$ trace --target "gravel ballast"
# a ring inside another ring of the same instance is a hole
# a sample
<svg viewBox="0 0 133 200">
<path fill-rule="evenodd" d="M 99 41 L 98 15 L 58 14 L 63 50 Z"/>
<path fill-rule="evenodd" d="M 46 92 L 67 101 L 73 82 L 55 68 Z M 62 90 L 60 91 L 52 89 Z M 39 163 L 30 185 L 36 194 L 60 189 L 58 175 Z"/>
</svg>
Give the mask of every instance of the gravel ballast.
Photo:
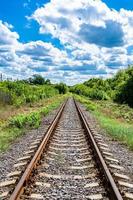
<svg viewBox="0 0 133 200">
<path fill-rule="evenodd" d="M 32 197 L 34 194 L 43 196 L 41 199 L 48 199 L 52 200 L 61 199 L 78 199 L 82 200 L 91 199 L 91 196 L 96 195 L 100 196 L 104 200 L 108 200 L 107 194 L 101 180 L 101 178 L 99 175 L 99 171 L 96 166 L 95 159 L 94 161 L 92 150 L 90 146 L 86 137 L 86 132 L 83 126 L 77 111 L 73 100 L 69 99 L 65 107 L 64 111 L 56 128 L 52 136 L 45 152 L 42 157 L 40 167 L 39 165 L 37 169 L 36 176 L 32 179 L 35 180 L 35 184 L 27 185 L 24 196 L 22 195 L 21 199 L 28 198 Z M 91 187 L 87 186 L 89 184 L 97 184 L 95 187 Z M 45 186 L 42 187 L 41 184 L 45 184 Z M 84 140 L 81 143 L 81 139 Z M 46 185 L 49 185 L 47 188 Z"/>
<path fill-rule="evenodd" d="M 47 129 L 54 118 L 59 108 L 52 112 L 42 120 L 41 126 L 37 129 L 31 131 L 27 131 L 27 133 L 21 137 L 17 139 L 5 153 L 0 154 L 0 181 L 5 180 L 7 176 L 7 174 L 11 172 L 13 170 L 13 166 L 16 162 L 17 159 L 23 156 L 23 152 L 28 150 L 30 143 L 34 141 L 37 137 L 38 135 L 43 137 L 44 136 Z M 90 112 L 86 111 L 85 107 L 82 105 L 80 105 L 82 109 L 85 113 L 88 120 L 92 127 L 100 134 L 101 134 L 105 143 L 108 144 L 109 148 L 113 154 L 115 159 L 119 160 L 121 167 L 122 165 L 125 169 L 125 173 L 130 177 L 132 184 L 133 182 L 133 152 L 131 151 L 125 146 L 119 142 L 111 138 L 99 125 L 97 120 L 96 119 Z M 61 186 L 61 190 L 57 190 L 60 188 L 55 187 L 52 191 L 47 189 L 47 195 L 45 196 L 45 190 L 43 191 L 39 187 L 34 189 L 33 191 L 38 192 L 44 192 L 43 196 L 44 196 L 48 198 L 46 199 L 51 199 L 51 191 L 52 193 L 52 199 L 56 199 L 57 195 L 57 194 L 61 197 L 65 196 L 67 200 L 68 199 L 75 199 L 71 197 L 79 192 L 80 196 L 79 200 L 80 199 L 86 199 L 86 196 L 88 192 L 89 191 L 83 190 L 80 191 L 80 187 L 77 186 L 82 185 L 82 182 L 78 181 L 76 185 L 75 186 L 72 180 L 72 182 L 67 180 L 65 180 Z M 72 127 L 69 129 L 77 128 L 78 130 L 81 126 L 81 125 L 77 123 L 71 110 L 71 100 L 68 107 L 69 114 L 67 116 L 66 114 L 66 119 L 59 123 L 61 127 L 67 128 Z M 54 172 L 51 174 L 56 174 L 57 172 L 57 168 L 60 172 L 60 167 L 54 163 L 54 167 L 53 165 L 53 161 L 48 159 L 49 169 L 44 171 L 49 174 L 49 172 Z M 60 156 L 57 157 L 57 161 L 59 161 L 59 165 L 65 160 L 63 159 L 67 160 L 66 164 L 71 163 L 74 167 L 74 163 L 72 160 L 70 155 L 65 156 L 62 157 Z M 53 180 L 55 185 L 58 185 L 59 182 L 51 178 L 51 182 L 49 180 L 50 178 L 45 177 L 45 180 L 42 176 L 42 181 L 53 183 Z M 78 155 L 73 151 L 68 153 L 73 154 L 73 159 L 80 159 L 82 158 Z M 66 187 L 71 189 L 72 184 L 74 186 L 72 195 L 70 197 L 68 194 L 69 189 L 67 190 L 66 191 Z M 48 157 L 55 160 L 55 156 L 47 152 L 44 157 Z M 67 173 L 71 175 L 71 173 L 76 175 L 78 171 L 79 170 L 74 170 L 74 173 L 73 172 L 73 170 L 68 169 Z M 53 143 L 55 143 L 56 139 L 58 140 L 58 129 L 57 131 L 56 136 L 53 141 Z M 61 172 L 65 174 L 64 170 L 61 165 Z M 57 148 L 58 146 L 54 144 L 52 144 L 52 147 Z M 87 173 L 87 170 L 82 170 L 81 173 Z M 100 189 L 101 193 L 106 193 Z M 53 152 L 54 152 L 58 154 L 58 149 L 57 152 L 53 150 Z M 84 180 L 84 184 L 86 183 L 87 184 L 86 180 Z M 70 114 L 72 115 L 70 121 Z M 62 145 L 60 148 L 64 148 Z M 37 180 L 40 181 L 40 178 Z M 64 187 L 62 187 L 63 185 L 64 183 Z M 66 139 L 65 136 L 64 139 Z M 86 156 L 83 157 L 86 158 Z M 42 170 L 39 171 L 42 172 Z M 69 140 L 68 143 L 69 145 Z M 51 149 L 50 152 L 52 151 Z"/>
<path fill-rule="evenodd" d="M 94 129 L 103 136 L 103 140 L 104 140 L 107 145 L 108 143 L 109 148 L 113 154 L 115 158 L 119 160 L 121 167 L 122 165 L 125 169 L 125 172 L 131 179 L 132 184 L 133 182 L 133 152 L 126 147 L 125 145 L 118 141 L 114 140 L 111 136 L 106 133 L 106 131 L 101 128 L 98 122 L 94 116 L 90 112 L 86 110 L 84 106 L 80 104 L 80 105 L 82 109 L 85 113 L 88 120 L 92 122 L 93 123 L 91 123 Z"/>
<path fill-rule="evenodd" d="M 38 135 L 43 136 L 45 133 L 50 124 L 54 118 L 59 108 L 55 110 L 54 110 L 49 114 L 43 118 L 41 125 L 38 129 L 33 129 L 35 130 L 28 131 L 21 137 L 17 139 L 16 140 L 6 152 L 0 154 L 0 181 L 2 181 L 6 179 L 7 174 L 11 172 L 13 170 L 13 166 L 16 162 L 18 158 L 22 157 L 24 151 L 28 151 L 28 148 L 32 140 L 33 142 L 34 140 Z"/>
</svg>

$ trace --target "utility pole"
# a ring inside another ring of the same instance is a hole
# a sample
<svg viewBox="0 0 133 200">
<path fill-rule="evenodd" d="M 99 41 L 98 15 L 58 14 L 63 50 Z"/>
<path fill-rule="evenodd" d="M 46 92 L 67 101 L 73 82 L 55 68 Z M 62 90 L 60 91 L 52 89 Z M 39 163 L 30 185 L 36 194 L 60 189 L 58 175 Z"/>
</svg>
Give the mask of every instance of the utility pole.
<svg viewBox="0 0 133 200">
<path fill-rule="evenodd" d="M 0 75 L 0 82 L 2 82 L 3 77 L 2 76 L 2 72 Z"/>
</svg>

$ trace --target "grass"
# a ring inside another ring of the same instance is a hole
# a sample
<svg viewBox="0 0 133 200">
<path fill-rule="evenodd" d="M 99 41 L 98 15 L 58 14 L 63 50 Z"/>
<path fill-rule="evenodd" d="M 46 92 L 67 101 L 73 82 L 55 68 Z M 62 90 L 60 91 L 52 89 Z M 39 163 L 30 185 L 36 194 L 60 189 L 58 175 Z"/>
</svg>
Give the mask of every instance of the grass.
<svg viewBox="0 0 133 200">
<path fill-rule="evenodd" d="M 17 115 L 8 119 L 5 126 L 1 126 L 0 131 L 0 152 L 2 152 L 8 149 L 12 142 L 13 142 L 19 137 L 25 134 L 27 130 L 34 128 L 38 128 L 40 126 L 42 117 L 45 116 L 51 111 L 57 108 L 64 100 L 67 96 L 68 95 L 60 95 L 60 96 L 49 99 L 49 100 L 46 105 L 46 101 L 45 103 L 45 106 L 40 107 L 35 111 L 27 113 Z"/>
<path fill-rule="evenodd" d="M 133 109 L 129 107 L 126 105 L 121 105 L 108 101 L 91 101 L 91 100 L 86 98 L 86 97 L 75 95 L 75 98 L 83 104 L 85 105 L 86 109 L 92 112 L 92 113 L 97 119 L 101 127 L 105 129 L 107 134 L 111 135 L 112 137 L 113 138 L 121 142 L 126 145 L 132 150 L 133 150 L 133 127 L 132 123 L 133 119 L 132 117 Z"/>
<path fill-rule="evenodd" d="M 15 139 L 21 136 L 24 135 L 25 131 L 24 133 L 24 129 L 14 128 L 16 127 L 12 128 L 9 128 L 8 126 L 8 128 L 1 130 L 0 135 L 0 152 L 2 152 L 9 148 L 10 144 L 15 140 L 17 140 Z"/>
<path fill-rule="evenodd" d="M 133 150 L 133 125 L 127 123 L 121 122 L 115 119 L 113 119 L 102 114 L 103 113 L 98 112 L 94 111 L 96 112 L 93 112 L 96 117 L 98 120 L 102 128 L 104 128 L 108 134 L 112 136 L 113 138 L 118 140 L 122 142 L 122 143 L 127 145 L 129 148 Z"/>
<path fill-rule="evenodd" d="M 133 121 L 133 108 L 132 108 L 125 104 L 121 104 L 115 103 L 111 101 L 96 101 L 94 102 L 96 106 L 97 106 L 99 111 L 107 115 L 107 116 L 111 116 L 116 119 L 120 121 L 125 123 L 126 122 L 131 123 L 132 125 Z"/>
<path fill-rule="evenodd" d="M 22 105 L 21 107 L 17 108 L 16 106 L 12 105 L 7 105 L 3 106 L 1 103 L 0 108 L 0 124 L 2 124 L 6 123 L 9 119 L 10 118 L 15 116 L 19 114 L 20 113 L 25 114 L 33 112 L 37 110 L 38 110 L 46 105 L 50 104 L 53 100 L 56 100 L 54 99 L 60 97 L 60 95 L 55 95 L 55 96 L 41 100 L 38 100 L 38 101 L 31 104 Z"/>
</svg>

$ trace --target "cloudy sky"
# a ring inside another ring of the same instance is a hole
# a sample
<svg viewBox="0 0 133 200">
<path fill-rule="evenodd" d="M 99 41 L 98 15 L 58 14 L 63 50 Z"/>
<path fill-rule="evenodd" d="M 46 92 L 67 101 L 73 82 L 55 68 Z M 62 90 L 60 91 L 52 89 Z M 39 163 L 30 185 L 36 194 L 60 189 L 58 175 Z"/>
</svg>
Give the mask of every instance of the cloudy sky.
<svg viewBox="0 0 133 200">
<path fill-rule="evenodd" d="M 112 0 L 33 0 L 0 0 L 0 71 L 4 77 L 20 78 L 18 79 L 26 78 L 34 74 L 40 74 L 45 77 L 50 79 L 54 82 L 58 82 L 63 81 L 70 85 L 84 81 L 92 77 L 111 77 L 119 69 L 124 68 L 133 63 L 133 0 L 122 0 L 120 1 Z"/>
</svg>

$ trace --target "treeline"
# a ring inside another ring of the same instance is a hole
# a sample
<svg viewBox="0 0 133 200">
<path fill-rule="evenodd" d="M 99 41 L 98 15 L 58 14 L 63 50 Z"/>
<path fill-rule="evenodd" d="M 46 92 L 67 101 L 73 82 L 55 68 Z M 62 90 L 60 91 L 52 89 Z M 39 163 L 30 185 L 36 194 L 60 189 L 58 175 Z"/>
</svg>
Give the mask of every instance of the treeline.
<svg viewBox="0 0 133 200">
<path fill-rule="evenodd" d="M 77 94 L 86 96 L 90 98 L 90 99 L 103 100 L 107 100 L 112 99 L 112 100 L 117 102 L 120 103 L 128 104 L 129 106 L 133 107 L 133 66 L 129 66 L 127 69 L 121 70 L 112 78 L 106 79 L 104 80 L 100 78 L 94 78 L 90 79 L 82 84 L 78 84 L 70 88 L 70 91 Z"/>
<path fill-rule="evenodd" d="M 66 85 L 62 83 L 58 84 L 51 84 L 50 80 L 48 79 L 45 80 L 42 76 L 38 75 L 32 75 L 34 76 L 26 80 L 8 81 L 6 81 L 0 82 L 0 104 L 5 104 L 14 105 L 17 107 L 19 107 L 28 103 L 32 104 L 33 103 L 45 98 L 51 97 L 57 94 L 65 94 L 67 91 L 67 87 Z"/>
</svg>

